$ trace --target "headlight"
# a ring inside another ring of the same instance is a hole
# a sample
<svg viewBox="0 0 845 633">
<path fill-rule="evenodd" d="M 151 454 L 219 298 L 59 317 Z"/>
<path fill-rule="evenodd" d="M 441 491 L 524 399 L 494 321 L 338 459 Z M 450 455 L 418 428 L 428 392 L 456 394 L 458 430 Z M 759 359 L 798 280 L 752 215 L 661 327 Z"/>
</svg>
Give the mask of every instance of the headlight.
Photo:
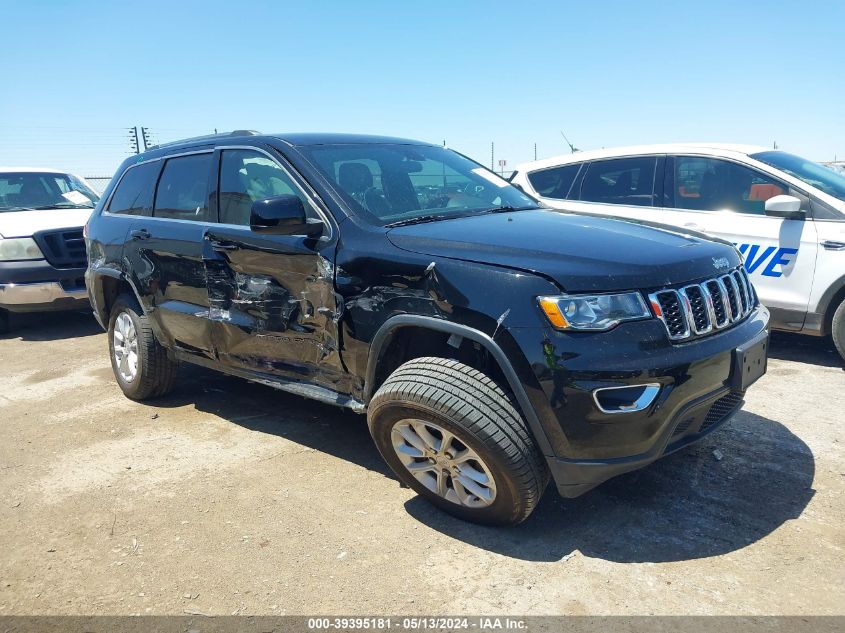
<svg viewBox="0 0 845 633">
<path fill-rule="evenodd" d="M 31 238 L 24 238 L 4 239 L 0 238 L 0 261 L 25 260 L 29 260 L 42 259 L 44 256 L 35 241 Z"/>
<path fill-rule="evenodd" d="M 561 296 L 538 297 L 538 303 L 552 325 L 558 329 L 569 330 L 589 330 L 598 331 L 610 329 L 621 322 L 649 318 L 651 314 L 641 294 L 636 292 L 618 294 Z"/>
</svg>

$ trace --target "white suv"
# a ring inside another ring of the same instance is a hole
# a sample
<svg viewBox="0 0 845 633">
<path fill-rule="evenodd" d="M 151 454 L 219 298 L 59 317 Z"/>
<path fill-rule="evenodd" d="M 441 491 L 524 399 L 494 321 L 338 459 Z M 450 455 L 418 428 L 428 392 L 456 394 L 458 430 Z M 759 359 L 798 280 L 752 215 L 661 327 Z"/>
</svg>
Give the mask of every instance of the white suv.
<svg viewBox="0 0 845 633">
<path fill-rule="evenodd" d="M 83 179 L 68 173 L 46 169 L 0 167 L 0 333 L 9 328 L 9 312 L 25 312 L 89 308 L 84 278 L 87 261 L 82 229 L 99 197 Z"/>
<path fill-rule="evenodd" d="M 706 144 L 677 145 L 673 144 L 587 151 L 518 165 L 510 181 L 553 208 L 584 213 L 620 216 L 683 227 L 717 236 L 736 244 L 762 303 L 770 308 L 772 328 L 816 335 L 831 334 L 840 353 L 845 357 L 845 176 L 821 165 L 785 152 L 750 146 Z"/>
</svg>

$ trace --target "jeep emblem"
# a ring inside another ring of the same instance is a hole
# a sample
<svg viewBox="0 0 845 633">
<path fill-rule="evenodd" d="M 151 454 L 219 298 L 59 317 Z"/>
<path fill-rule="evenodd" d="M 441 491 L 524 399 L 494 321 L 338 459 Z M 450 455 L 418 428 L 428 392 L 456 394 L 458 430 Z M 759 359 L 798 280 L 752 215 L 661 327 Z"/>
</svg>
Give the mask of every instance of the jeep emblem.
<svg viewBox="0 0 845 633">
<path fill-rule="evenodd" d="M 717 269 L 728 268 L 730 264 L 726 257 L 714 258 L 716 257 L 712 258 L 714 266 Z"/>
</svg>

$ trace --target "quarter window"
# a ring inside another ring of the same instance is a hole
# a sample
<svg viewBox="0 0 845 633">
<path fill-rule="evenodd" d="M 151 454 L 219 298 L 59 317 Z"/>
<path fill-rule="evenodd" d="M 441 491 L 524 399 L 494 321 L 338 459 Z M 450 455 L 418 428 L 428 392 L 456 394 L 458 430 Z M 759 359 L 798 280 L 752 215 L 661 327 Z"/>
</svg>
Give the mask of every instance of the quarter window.
<svg viewBox="0 0 845 633">
<path fill-rule="evenodd" d="M 527 177 L 533 188 L 540 196 L 555 199 L 566 199 L 581 166 L 581 163 L 576 163 L 529 173 Z"/>
<path fill-rule="evenodd" d="M 262 153 L 251 150 L 224 150 L 222 154 L 219 187 L 219 221 L 226 224 L 249 225 L 252 204 L 256 201 L 283 195 L 295 195 L 302 200 L 307 216 L 313 218 L 318 217 L 310 202 L 281 167 L 274 161 Z"/>
<path fill-rule="evenodd" d="M 653 206 L 655 173 L 657 161 L 656 157 L 633 157 L 608 160 L 594 161 L 589 164 L 581 186 L 580 199 L 584 201 L 641 206 Z"/>
<path fill-rule="evenodd" d="M 173 158 L 166 161 L 156 190 L 154 216 L 166 218 L 197 221 L 208 221 L 208 181 L 212 154 L 206 153 Z"/>
<path fill-rule="evenodd" d="M 670 206 L 683 209 L 716 211 L 725 210 L 749 214 L 765 215 L 765 201 L 774 196 L 788 194 L 789 187 L 754 169 L 724 160 L 702 157 L 675 157 L 674 162 L 674 182 L 669 195 L 674 197 L 674 203 L 667 201 Z"/>
<path fill-rule="evenodd" d="M 155 187 L 155 181 L 160 165 L 159 161 L 155 161 L 135 166 L 127 170 L 118 184 L 109 204 L 108 212 L 118 214 L 147 215 L 152 205 L 153 192 Z"/>
</svg>

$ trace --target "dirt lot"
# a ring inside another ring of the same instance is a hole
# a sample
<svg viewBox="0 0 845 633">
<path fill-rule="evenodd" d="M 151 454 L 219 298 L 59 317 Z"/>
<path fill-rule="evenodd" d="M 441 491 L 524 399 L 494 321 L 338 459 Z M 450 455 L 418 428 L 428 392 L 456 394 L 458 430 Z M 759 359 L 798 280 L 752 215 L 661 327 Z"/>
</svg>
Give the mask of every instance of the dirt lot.
<svg viewBox="0 0 845 633">
<path fill-rule="evenodd" d="M 182 367 L 180 385 L 169 398 L 149 406 L 125 400 L 111 376 L 105 336 L 87 315 L 42 315 L 0 340 L 0 535 L 0 614 L 330 614 L 845 614 L 845 454 L 845 373 L 829 342 L 776 334 L 768 374 L 749 394 L 745 411 L 698 446 L 610 482 L 577 500 L 561 500 L 550 487 L 535 515 L 516 529 L 481 528 L 454 520 L 428 507 L 389 473 L 369 440 L 364 417 L 193 367 Z"/>
</svg>

